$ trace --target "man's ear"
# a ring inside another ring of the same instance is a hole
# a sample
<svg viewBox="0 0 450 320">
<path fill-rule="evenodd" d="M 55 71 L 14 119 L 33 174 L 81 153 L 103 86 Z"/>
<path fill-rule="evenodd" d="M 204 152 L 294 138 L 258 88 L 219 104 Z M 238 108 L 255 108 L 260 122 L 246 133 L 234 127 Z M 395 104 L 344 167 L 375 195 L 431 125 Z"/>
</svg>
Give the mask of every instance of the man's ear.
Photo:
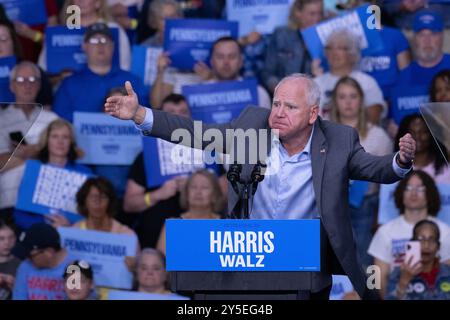
<svg viewBox="0 0 450 320">
<path fill-rule="evenodd" d="M 310 112 L 309 124 L 311 124 L 311 125 L 317 120 L 319 113 L 319 106 L 317 105 L 315 105 L 311 107 Z"/>
</svg>

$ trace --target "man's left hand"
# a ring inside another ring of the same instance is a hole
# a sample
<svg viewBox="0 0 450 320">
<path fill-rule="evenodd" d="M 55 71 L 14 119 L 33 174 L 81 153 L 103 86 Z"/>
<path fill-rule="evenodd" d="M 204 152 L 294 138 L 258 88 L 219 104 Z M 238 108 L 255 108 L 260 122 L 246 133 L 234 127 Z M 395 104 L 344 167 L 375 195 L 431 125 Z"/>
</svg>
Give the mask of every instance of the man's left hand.
<svg viewBox="0 0 450 320">
<path fill-rule="evenodd" d="M 399 143 L 399 159 L 398 159 L 401 165 L 407 166 L 412 163 L 413 159 L 414 160 L 416 148 L 416 143 L 414 139 L 412 137 L 409 133 L 400 138 Z"/>
</svg>

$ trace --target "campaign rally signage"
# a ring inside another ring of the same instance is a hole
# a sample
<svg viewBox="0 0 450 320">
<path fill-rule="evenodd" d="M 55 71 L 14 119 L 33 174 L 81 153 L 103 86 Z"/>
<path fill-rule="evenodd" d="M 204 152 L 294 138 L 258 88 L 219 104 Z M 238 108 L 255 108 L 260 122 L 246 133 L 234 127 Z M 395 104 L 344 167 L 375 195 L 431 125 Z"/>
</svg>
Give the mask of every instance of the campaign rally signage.
<svg viewBox="0 0 450 320">
<path fill-rule="evenodd" d="M 332 287 L 330 293 L 329 299 L 332 300 L 342 300 L 345 294 L 346 294 L 353 291 L 353 285 L 352 285 L 348 276 L 342 275 L 332 275 Z"/>
<path fill-rule="evenodd" d="M 428 90 L 427 86 L 416 86 L 412 85 L 408 86 L 401 85 L 394 87 L 391 91 L 391 105 L 389 110 L 390 116 L 398 125 L 405 116 L 416 113 L 420 113 L 419 108 L 421 104 L 429 102 Z"/>
<path fill-rule="evenodd" d="M 227 18 L 230 21 L 237 21 L 239 24 L 239 37 L 244 36 L 253 31 L 256 31 L 262 34 L 271 34 L 276 27 L 285 25 L 289 15 L 290 8 L 294 0 L 230 0 L 226 2 Z"/>
<path fill-rule="evenodd" d="M 35 160 L 27 160 L 25 170 L 19 189 L 15 208 L 25 211 L 43 215 L 47 215 L 56 211 L 61 213 L 73 223 L 81 219 L 77 211 L 76 194 L 85 181 L 90 177 L 90 175 L 71 170 L 69 170 L 40 162 Z"/>
<path fill-rule="evenodd" d="M 153 47 L 136 45 L 132 47 L 132 55 L 131 72 L 141 78 L 141 79 L 146 86 L 150 87 L 156 79 L 157 71 L 157 61 L 159 56 L 164 50 L 160 47 Z"/>
<path fill-rule="evenodd" d="M 45 4 L 45 0 L 0 0 L 0 3 L 4 8 L 9 19 L 13 21 L 20 21 L 29 25 L 47 24 L 47 12 Z"/>
<path fill-rule="evenodd" d="M 378 223 L 383 224 L 399 216 L 398 210 L 395 205 L 394 192 L 398 184 L 397 182 L 392 184 L 381 184 L 380 191 L 380 196 L 378 216 Z M 436 217 L 450 225 L 450 184 L 437 184 L 441 199 L 441 209 Z"/>
<path fill-rule="evenodd" d="M 237 39 L 238 35 L 238 23 L 229 21 L 208 19 L 167 19 L 165 22 L 164 45 L 164 51 L 169 53 L 171 62 L 171 66 L 177 68 L 185 70 L 192 70 L 196 62 L 201 61 L 208 63 L 211 48 L 213 43 L 218 39 L 222 37 L 232 37 Z"/>
<path fill-rule="evenodd" d="M 76 133 L 77 144 L 85 153 L 84 157 L 77 161 L 84 164 L 101 165 L 131 165 L 139 152 L 142 150 L 142 137 L 132 121 L 123 121 L 112 117 L 104 113 L 74 112 L 74 125 Z"/>
<path fill-rule="evenodd" d="M 207 123 L 227 123 L 238 117 L 242 110 L 249 105 L 258 105 L 257 83 L 255 79 L 250 79 L 241 81 L 223 81 L 216 83 L 205 84 L 186 86 L 182 86 L 182 93 L 188 101 L 191 110 L 192 118 Z"/>
<path fill-rule="evenodd" d="M 131 256 L 135 256 L 137 251 L 137 240 L 136 236 L 132 235 L 86 230 L 75 228 L 71 228 L 59 227 L 58 231 L 61 237 L 61 245 L 73 256 L 77 259 L 85 260 L 93 267 L 95 285 L 100 286 L 125 289 L 132 289 L 133 274 L 128 270 L 124 257 Z"/>
<path fill-rule="evenodd" d="M 377 29 L 368 29 L 368 22 L 369 18 L 372 14 L 368 9 L 368 5 L 364 5 L 354 10 L 310 27 L 302 31 L 302 35 L 309 52 L 313 58 L 323 59 L 324 55 L 324 47 L 329 35 L 334 31 L 343 28 L 347 29 L 354 33 L 359 40 L 362 55 L 366 56 L 377 52 L 383 46 L 381 38 Z"/>
<path fill-rule="evenodd" d="M 166 243 L 167 271 L 320 271 L 320 219 L 296 220 L 205 220 L 167 219 L 166 224 Z"/>
<path fill-rule="evenodd" d="M 82 49 L 82 45 L 85 31 L 85 28 L 75 29 L 69 29 L 64 26 L 55 26 L 51 27 L 47 27 L 45 31 L 46 58 L 47 66 L 47 72 L 51 74 L 59 73 L 66 70 L 75 71 L 83 69 L 87 62 L 86 56 Z M 119 65 L 119 34 L 117 28 L 111 27 L 110 29 L 113 37 L 114 45 L 113 64 Z"/>
<path fill-rule="evenodd" d="M 134 291 L 114 290 L 108 290 L 107 300 L 188 300 L 190 298 L 179 295 L 173 293 L 171 294 L 165 294 L 147 293 Z"/>
<path fill-rule="evenodd" d="M 195 149 L 165 141 L 161 139 L 150 137 L 146 137 L 142 139 L 145 170 L 148 188 L 159 186 L 165 182 L 175 177 L 180 176 L 188 175 L 200 169 L 207 168 L 217 172 L 217 165 L 214 164 L 214 158 L 206 153 L 199 149 Z"/>
<path fill-rule="evenodd" d="M 8 57 L 0 58 L 0 103 L 7 102 L 11 102 L 15 101 L 15 97 L 9 88 L 10 84 L 10 80 L 9 77 L 13 68 L 16 63 L 16 58 L 13 56 Z"/>
</svg>

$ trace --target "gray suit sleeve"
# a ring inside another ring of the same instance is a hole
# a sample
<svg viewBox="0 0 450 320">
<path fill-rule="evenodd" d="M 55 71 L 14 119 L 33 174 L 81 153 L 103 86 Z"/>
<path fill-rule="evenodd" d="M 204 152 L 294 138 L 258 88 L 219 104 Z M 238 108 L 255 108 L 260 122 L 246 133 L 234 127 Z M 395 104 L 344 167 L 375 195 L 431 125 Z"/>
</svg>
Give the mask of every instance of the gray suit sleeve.
<svg viewBox="0 0 450 320">
<path fill-rule="evenodd" d="M 351 152 L 348 163 L 349 173 L 349 178 L 353 180 L 364 180 L 379 183 L 389 184 L 400 180 L 400 178 L 393 169 L 392 164 L 394 154 L 383 156 L 376 156 L 366 152 L 360 143 L 358 134 L 356 130 L 354 129 L 349 130 L 350 137 L 349 137 Z"/>
</svg>

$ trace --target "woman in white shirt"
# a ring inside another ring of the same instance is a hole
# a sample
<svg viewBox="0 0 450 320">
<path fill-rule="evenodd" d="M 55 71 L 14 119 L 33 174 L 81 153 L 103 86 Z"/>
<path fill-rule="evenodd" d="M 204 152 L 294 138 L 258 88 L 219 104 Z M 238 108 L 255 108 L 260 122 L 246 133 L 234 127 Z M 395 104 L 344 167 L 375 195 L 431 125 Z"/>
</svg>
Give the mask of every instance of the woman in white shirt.
<svg viewBox="0 0 450 320">
<path fill-rule="evenodd" d="M 439 192 L 433 179 L 428 174 L 423 171 L 417 170 L 407 175 L 404 179 L 400 181 L 394 193 L 395 204 L 399 211 L 400 216 L 381 226 L 377 231 L 369 247 L 368 253 L 374 257 L 374 263 L 380 268 L 381 274 L 381 293 L 384 298 L 387 284 L 390 272 L 397 266 L 401 265 L 404 259 L 406 242 L 410 240 L 414 226 L 417 222 L 426 219 L 436 222 L 441 232 L 440 237 L 440 261 L 450 263 L 450 229 L 449 225 L 436 218 L 441 206 L 441 201 Z"/>
</svg>

